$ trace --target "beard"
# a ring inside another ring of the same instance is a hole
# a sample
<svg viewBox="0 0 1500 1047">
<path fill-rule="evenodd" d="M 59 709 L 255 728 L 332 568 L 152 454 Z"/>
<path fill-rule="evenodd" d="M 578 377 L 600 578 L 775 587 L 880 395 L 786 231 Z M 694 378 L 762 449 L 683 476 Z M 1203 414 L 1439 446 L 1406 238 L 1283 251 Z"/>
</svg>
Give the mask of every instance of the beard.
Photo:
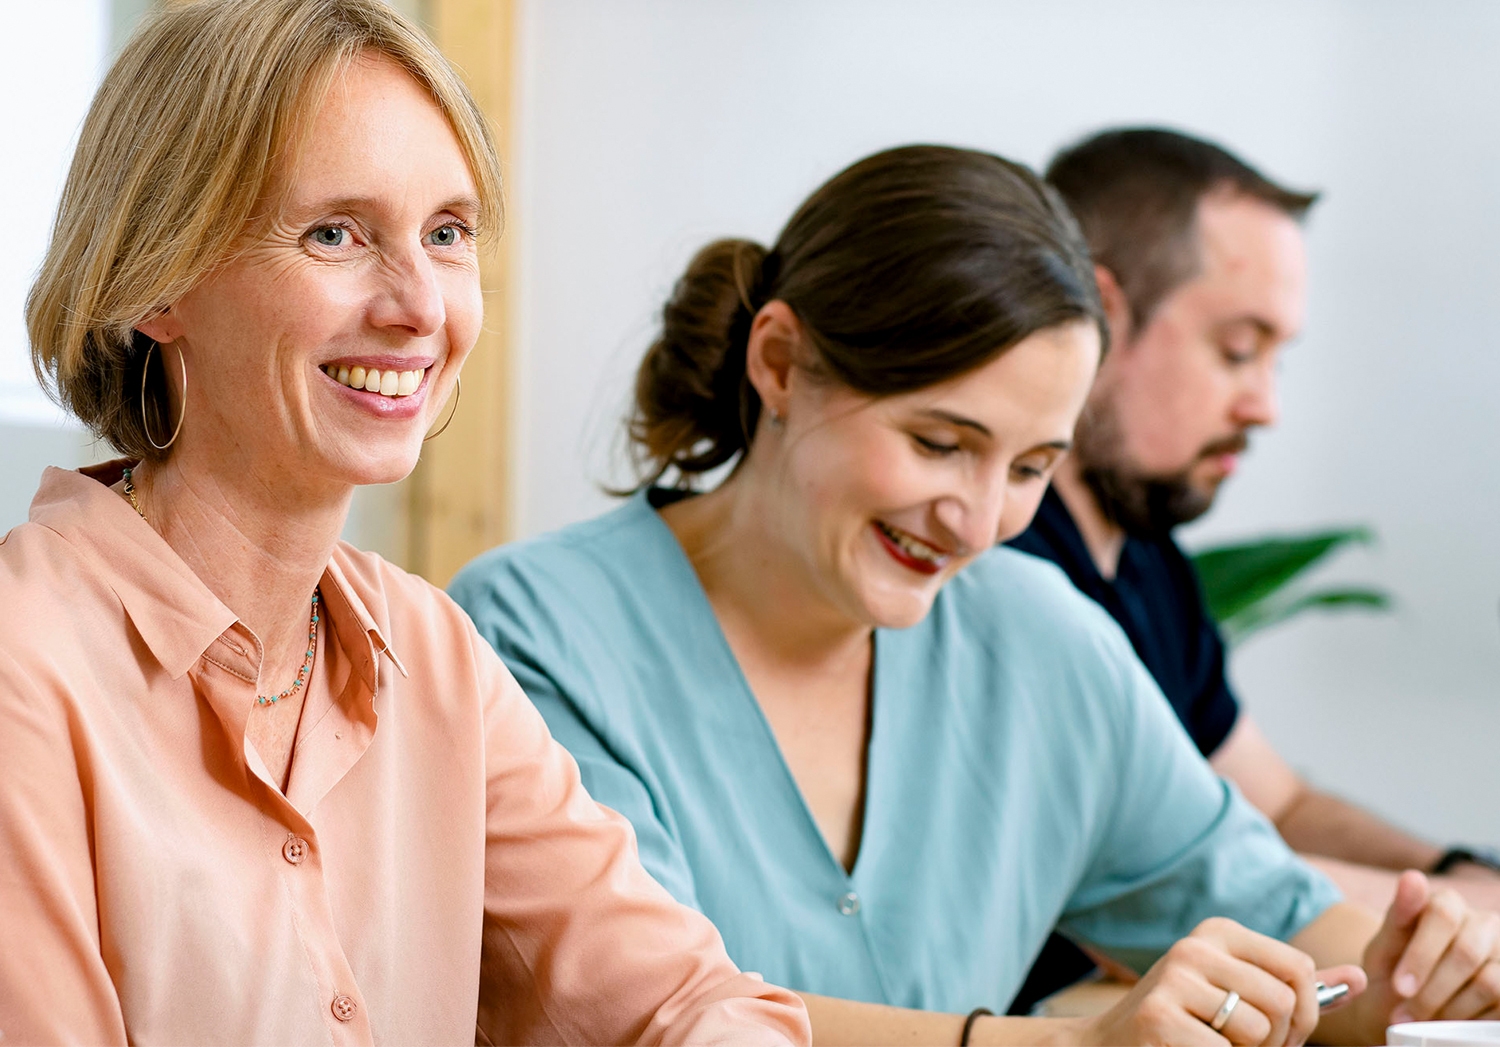
<svg viewBox="0 0 1500 1047">
<path fill-rule="evenodd" d="M 1152 474 L 1136 467 L 1126 459 L 1119 420 L 1109 407 L 1102 405 L 1086 412 L 1079 422 L 1075 436 L 1074 456 L 1081 476 L 1107 517 L 1131 536 L 1150 541 L 1165 539 L 1174 528 L 1198 518 L 1210 509 L 1217 493 L 1217 483 L 1207 490 L 1191 481 L 1191 472 L 1203 460 L 1220 455 L 1244 453 L 1250 442 L 1244 432 L 1206 444 L 1182 470 L 1167 474 Z"/>
</svg>

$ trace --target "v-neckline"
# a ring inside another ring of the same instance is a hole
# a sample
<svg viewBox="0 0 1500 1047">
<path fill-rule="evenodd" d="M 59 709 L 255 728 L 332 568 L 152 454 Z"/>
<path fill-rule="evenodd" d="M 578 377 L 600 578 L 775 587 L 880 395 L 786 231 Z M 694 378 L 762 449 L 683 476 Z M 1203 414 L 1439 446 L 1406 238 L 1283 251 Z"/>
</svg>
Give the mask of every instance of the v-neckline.
<svg viewBox="0 0 1500 1047">
<path fill-rule="evenodd" d="M 691 584 L 691 598 L 699 603 L 717 653 L 729 668 L 741 705 L 754 722 L 773 756 L 783 785 L 793 798 L 805 830 L 811 834 L 828 863 L 846 885 L 852 886 L 865 866 L 873 827 L 876 740 L 879 735 L 879 718 L 883 705 L 879 693 L 881 645 L 878 628 L 872 630 L 869 684 L 868 736 L 866 740 L 863 781 L 861 791 L 863 807 L 860 813 L 860 838 L 853 865 L 847 870 L 830 845 L 811 809 L 759 700 L 755 695 L 691 561 L 674 532 L 650 498 L 651 488 L 640 494 L 642 508 L 649 513 Z"/>
</svg>

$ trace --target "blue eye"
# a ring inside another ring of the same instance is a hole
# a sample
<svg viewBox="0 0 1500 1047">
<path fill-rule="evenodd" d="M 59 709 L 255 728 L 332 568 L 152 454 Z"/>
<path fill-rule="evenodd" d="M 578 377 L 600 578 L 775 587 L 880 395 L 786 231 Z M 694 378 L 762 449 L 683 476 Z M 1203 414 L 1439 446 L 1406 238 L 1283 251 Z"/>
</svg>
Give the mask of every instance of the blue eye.
<svg viewBox="0 0 1500 1047">
<path fill-rule="evenodd" d="M 427 237 L 427 242 L 434 246 L 443 247 L 457 246 L 466 236 L 470 237 L 474 234 L 471 229 L 459 222 L 454 221 L 434 229 Z"/>
<path fill-rule="evenodd" d="M 323 226 L 312 231 L 311 239 L 320 246 L 331 247 L 338 247 L 343 245 L 347 236 L 347 230 L 337 226 Z"/>
</svg>

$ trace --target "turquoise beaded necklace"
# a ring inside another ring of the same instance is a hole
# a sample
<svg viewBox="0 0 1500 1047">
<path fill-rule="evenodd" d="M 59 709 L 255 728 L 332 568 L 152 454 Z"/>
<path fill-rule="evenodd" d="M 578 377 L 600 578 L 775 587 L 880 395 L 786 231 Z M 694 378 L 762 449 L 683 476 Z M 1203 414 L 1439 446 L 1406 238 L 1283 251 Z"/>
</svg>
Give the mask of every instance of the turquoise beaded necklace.
<svg viewBox="0 0 1500 1047">
<path fill-rule="evenodd" d="M 311 598 L 311 609 L 307 649 L 304 662 L 298 673 L 297 677 L 289 687 L 274 696 L 256 695 L 256 704 L 262 706 L 273 705 L 301 690 L 305 685 L 314 659 L 319 618 L 318 610 L 319 600 L 319 591 L 316 587 Z M 132 469 L 127 467 L 123 471 L 123 490 L 128 499 L 144 522 L 147 518 L 137 498 L 132 478 Z"/>
<path fill-rule="evenodd" d="M 297 677 L 289 687 L 275 696 L 256 696 L 256 705 L 272 705 L 300 690 L 304 686 L 314 658 L 319 617 L 318 613 L 319 593 L 315 587 L 311 600 L 311 610 L 306 657 Z"/>
</svg>

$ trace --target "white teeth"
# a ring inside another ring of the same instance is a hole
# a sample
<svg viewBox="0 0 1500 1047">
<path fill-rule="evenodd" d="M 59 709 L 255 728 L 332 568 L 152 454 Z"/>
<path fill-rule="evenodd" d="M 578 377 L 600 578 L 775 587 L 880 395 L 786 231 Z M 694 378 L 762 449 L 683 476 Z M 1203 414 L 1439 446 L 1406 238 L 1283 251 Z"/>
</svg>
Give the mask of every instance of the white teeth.
<svg viewBox="0 0 1500 1047">
<path fill-rule="evenodd" d="M 334 380 L 351 388 L 372 392 L 388 397 L 402 397 L 411 395 L 420 387 L 426 368 L 420 368 L 406 371 L 367 369 L 361 366 L 333 365 L 324 365 L 321 369 Z"/>
<path fill-rule="evenodd" d="M 885 535 L 897 544 L 909 555 L 917 559 L 940 565 L 947 561 L 948 556 L 904 532 L 877 521 L 877 525 Z"/>
</svg>

